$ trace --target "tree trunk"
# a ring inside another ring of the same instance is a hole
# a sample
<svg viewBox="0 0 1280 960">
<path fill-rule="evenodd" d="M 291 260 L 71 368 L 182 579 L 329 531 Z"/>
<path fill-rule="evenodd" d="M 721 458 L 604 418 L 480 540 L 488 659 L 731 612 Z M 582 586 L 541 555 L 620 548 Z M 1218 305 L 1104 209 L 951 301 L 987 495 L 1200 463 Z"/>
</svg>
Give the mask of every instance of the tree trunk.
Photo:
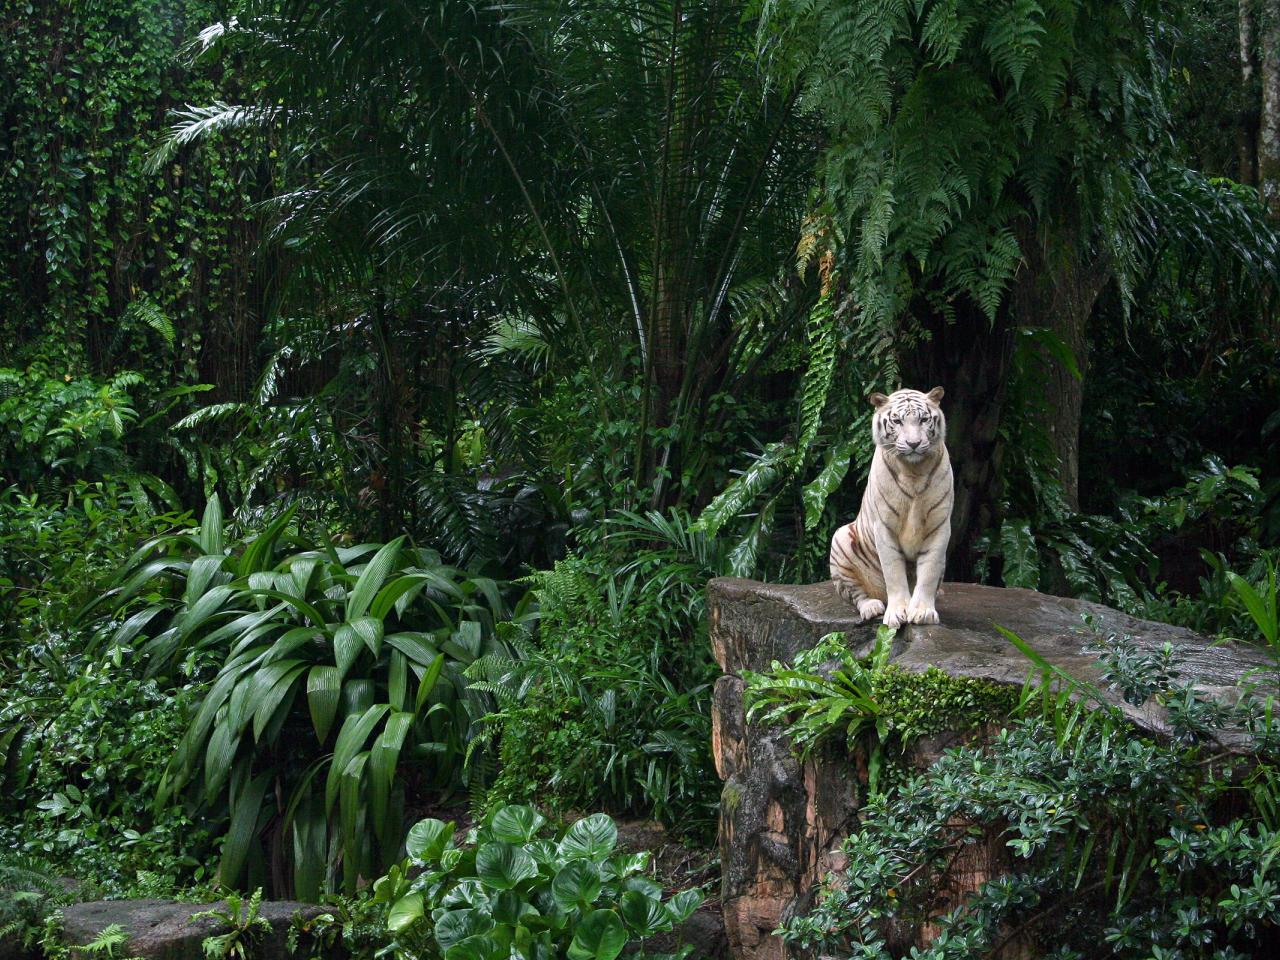
<svg viewBox="0 0 1280 960">
<path fill-rule="evenodd" d="M 1241 108 L 1237 128 L 1238 181 L 1247 185 L 1255 185 L 1257 181 L 1258 98 L 1255 86 L 1257 69 L 1255 38 L 1256 29 L 1252 4 L 1253 0 L 1238 0 L 1240 74 L 1241 78 Z"/>
<path fill-rule="evenodd" d="M 1280 0 L 1262 0 L 1260 23 L 1261 73 L 1262 90 L 1260 128 L 1258 143 L 1258 168 L 1261 193 L 1269 215 L 1273 220 L 1280 220 Z"/>
<path fill-rule="evenodd" d="M 1076 369 L 1052 349 L 1041 350 L 1045 376 L 1044 389 L 1050 416 L 1045 426 L 1058 461 L 1058 477 L 1066 501 L 1074 510 L 1079 508 L 1079 443 L 1084 376 L 1087 369 L 1087 322 L 1110 272 L 1100 259 L 1085 263 L 1071 234 L 1055 232 L 1041 239 L 1028 231 L 1021 239 L 1024 262 L 1011 294 L 1014 321 L 1018 327 L 1044 327 L 1068 351 Z"/>
<path fill-rule="evenodd" d="M 973 580 L 978 557 L 974 541 L 998 522 L 1002 450 L 999 429 L 1014 340 L 1007 310 L 1002 309 L 994 324 L 975 307 L 965 305 L 958 312 L 955 322 L 937 321 L 929 325 L 932 336 L 904 360 L 904 382 L 924 391 L 942 385 L 947 393 L 942 405 L 947 417 L 947 442 L 955 477 L 955 500 L 946 576 L 948 580 Z"/>
</svg>

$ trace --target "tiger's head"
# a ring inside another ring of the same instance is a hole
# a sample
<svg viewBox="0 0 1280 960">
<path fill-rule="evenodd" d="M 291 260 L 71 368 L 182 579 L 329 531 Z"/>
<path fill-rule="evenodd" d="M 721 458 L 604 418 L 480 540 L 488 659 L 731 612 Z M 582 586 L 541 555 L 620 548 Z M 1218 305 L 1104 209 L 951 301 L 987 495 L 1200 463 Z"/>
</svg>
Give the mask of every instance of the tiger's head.
<svg viewBox="0 0 1280 960">
<path fill-rule="evenodd" d="M 938 404 L 944 394 L 943 387 L 936 387 L 927 393 L 909 389 L 901 389 L 887 396 L 881 393 L 871 393 L 870 400 L 875 409 L 873 417 L 873 434 L 875 442 L 886 454 L 895 456 L 909 463 L 920 462 L 945 443 L 945 418 Z"/>
</svg>

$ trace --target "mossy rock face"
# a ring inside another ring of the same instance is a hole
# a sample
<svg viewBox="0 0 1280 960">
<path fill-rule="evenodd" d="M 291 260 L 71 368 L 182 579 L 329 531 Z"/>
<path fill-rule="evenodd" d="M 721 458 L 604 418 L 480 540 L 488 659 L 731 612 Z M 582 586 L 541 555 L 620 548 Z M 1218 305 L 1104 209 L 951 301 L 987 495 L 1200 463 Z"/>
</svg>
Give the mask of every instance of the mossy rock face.
<svg viewBox="0 0 1280 960">
<path fill-rule="evenodd" d="M 842 633 L 849 650 L 858 658 L 871 653 L 878 623 L 858 623 L 855 611 L 837 596 L 830 582 L 795 587 L 722 577 L 708 587 L 710 642 L 725 675 L 717 680 L 713 702 L 713 751 L 724 786 L 720 814 L 723 907 L 730 952 L 738 960 L 775 960 L 786 955 L 773 931 L 784 917 L 806 909 L 815 880 L 839 865 L 833 852 L 854 827 L 866 793 L 867 759 L 860 750 L 825 747 L 801 761 L 780 729 L 745 721 L 743 673 L 767 671 L 775 660 L 787 664 L 831 633 Z M 876 698 L 896 742 L 893 779 L 927 765 L 952 743 L 993 731 L 1014 706 L 1034 666 L 995 626 L 1013 631 L 1054 668 L 1082 681 L 1099 682 L 1098 658 L 1085 649 L 1093 638 L 1082 622 L 1088 616 L 1106 632 L 1129 635 L 1140 650 L 1158 650 L 1167 642 L 1180 649 L 1184 669 L 1207 696 L 1235 696 L 1240 679 L 1270 663 L 1263 650 L 1235 645 L 1219 645 L 1186 629 L 1137 619 L 1096 604 L 1043 595 L 1034 591 L 948 583 L 938 603 L 941 624 L 903 628 L 894 639 L 888 667 L 878 676 Z M 1113 701 L 1140 729 L 1160 736 L 1168 728 L 1158 705 L 1137 709 L 1114 694 Z M 1232 750 L 1248 750 L 1246 738 L 1223 736 L 1219 745 Z M 980 883 L 987 865 L 978 864 L 964 883 Z"/>
</svg>

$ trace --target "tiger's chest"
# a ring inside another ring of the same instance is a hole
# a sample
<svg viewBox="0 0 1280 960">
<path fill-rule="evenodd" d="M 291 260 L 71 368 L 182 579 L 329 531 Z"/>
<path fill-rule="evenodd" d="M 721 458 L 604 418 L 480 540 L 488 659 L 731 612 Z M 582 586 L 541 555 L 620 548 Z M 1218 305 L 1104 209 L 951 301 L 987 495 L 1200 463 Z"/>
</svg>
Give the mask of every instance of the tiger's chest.
<svg viewBox="0 0 1280 960">
<path fill-rule="evenodd" d="M 924 476 L 913 475 L 900 470 L 891 472 L 886 466 L 879 479 L 880 516 L 907 560 L 914 560 L 939 530 L 941 524 L 949 522 L 951 495 L 951 476 L 948 464 L 944 461 Z"/>
<path fill-rule="evenodd" d="M 925 542 L 929 529 L 929 523 L 927 499 L 927 491 L 920 495 L 913 497 L 905 504 L 902 513 L 902 519 L 897 532 L 899 544 L 905 557 L 914 561 Z"/>
</svg>

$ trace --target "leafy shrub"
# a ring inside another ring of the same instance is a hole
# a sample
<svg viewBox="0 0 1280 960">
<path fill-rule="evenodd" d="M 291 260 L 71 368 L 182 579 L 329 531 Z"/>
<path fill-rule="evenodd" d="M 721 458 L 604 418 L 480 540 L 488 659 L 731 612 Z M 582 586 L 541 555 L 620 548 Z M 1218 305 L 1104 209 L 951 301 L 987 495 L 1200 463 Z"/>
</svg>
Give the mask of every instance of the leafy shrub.
<svg viewBox="0 0 1280 960">
<path fill-rule="evenodd" d="M 1274 851 L 1280 843 L 1280 820 L 1276 819 L 1278 736 L 1269 706 L 1246 697 L 1237 707 L 1200 699 L 1190 678 L 1181 677 L 1176 650 L 1141 653 L 1128 638 L 1110 636 L 1102 643 L 1106 681 L 1135 706 L 1154 699 L 1167 711 L 1172 733 L 1168 743 L 1135 733 L 1120 711 L 1085 686 L 1043 697 L 1044 713 L 1013 724 L 988 743 L 954 749 L 895 794 L 874 798 L 864 811 L 860 828 L 843 843 L 849 865 L 824 881 L 813 911 L 784 924 L 784 937 L 792 946 L 872 960 L 906 954 L 903 931 L 930 922 L 942 931 L 929 946 L 910 955 L 935 960 L 1000 954 L 1006 946 L 1060 958 L 1236 957 L 1270 955 L 1280 914 Z M 958 905 L 947 902 L 945 878 L 959 851 L 990 836 L 1002 837 L 1010 871 L 987 881 Z M 1255 759 L 1221 752 L 1214 732 L 1242 728 L 1254 734 Z"/>
<path fill-rule="evenodd" d="M 60 882 L 58 876 L 37 861 L 5 855 L 0 858 L 0 942 L 5 943 L 9 956 L 34 951 L 43 934 L 45 917 L 67 900 L 67 892 Z"/>
<path fill-rule="evenodd" d="M 709 684 L 714 674 L 705 632 L 702 593 L 707 575 L 707 544 L 696 537 L 680 546 L 648 543 L 628 551 L 618 550 L 618 540 L 605 541 L 530 578 L 538 604 L 537 618 L 515 626 L 511 642 L 514 658 L 484 660 L 470 670 L 478 688 L 493 692 L 500 707 L 487 720 L 488 736 L 502 736 L 501 768 L 490 795 L 490 803 L 533 801 L 558 809 L 583 808 L 654 815 L 683 833 L 707 839 L 713 830 L 716 782 L 710 756 Z"/>
<path fill-rule="evenodd" d="M 140 374 L 124 371 L 101 383 L 90 378 L 74 378 L 69 374 L 54 377 L 37 369 L 23 371 L 0 367 L 0 459 L 10 482 L 23 484 L 48 483 L 47 471 L 95 475 L 127 466 L 127 457 L 120 442 L 129 426 L 138 421 L 137 411 L 132 407 L 129 391 L 143 383 Z"/>
<path fill-rule="evenodd" d="M 178 509 L 171 490 L 152 477 L 135 476 L 69 484 L 52 497 L 23 493 L 16 485 L 0 490 L 0 622 L 0 642 L 49 630 L 66 629 L 77 610 L 95 596 L 102 582 L 114 576 L 136 547 L 138 539 L 190 524 L 190 516 Z"/>
<path fill-rule="evenodd" d="M 124 650 L 94 648 L 75 621 L 78 609 L 103 591 L 134 550 L 138 536 L 161 533 L 189 523 L 189 515 L 172 509 L 172 494 L 162 485 L 137 476 L 67 484 L 55 498 L 22 493 L 14 486 L 0 492 L 0 666 L 7 695 L 0 707 L 0 845 L 114 894 L 137 882 L 161 896 L 200 878 L 213 841 L 206 829 L 194 823 L 178 803 L 156 806 L 152 801 L 202 684 L 186 672 L 162 679 L 142 677 Z"/>
<path fill-rule="evenodd" d="M 167 683 L 139 676 L 134 664 L 117 651 L 101 657 L 83 657 L 79 636 L 54 636 L 30 647 L 7 669 L 15 692 L 0 709 L 0 812 L 0 844 L 88 881 L 109 893 L 119 893 L 146 873 L 145 883 L 159 894 L 207 878 L 204 866 L 213 846 L 209 830 L 174 800 L 156 805 L 155 795 L 204 685 L 182 676 Z"/>
<path fill-rule="evenodd" d="M 227 541 L 218 500 L 212 500 L 197 531 L 162 536 L 142 546 L 100 603 L 121 621 L 109 638 L 112 647 L 131 650 L 150 677 L 221 661 L 170 763 L 159 799 L 185 795 L 205 815 L 228 823 L 219 875 L 231 885 L 248 873 L 251 883 L 268 882 L 308 899 L 340 882 L 347 891 L 396 856 L 402 843 L 404 787 L 445 792 L 463 781 L 462 761 L 473 718 L 485 712 L 483 698 L 469 692 L 461 670 L 478 657 L 499 651 L 492 628 L 507 612 L 497 584 L 444 566 L 433 552 L 409 547 L 402 538 L 383 545 L 338 546 L 328 542 L 308 543 L 289 528 L 291 510 L 239 545 Z M 265 877 L 268 859 L 258 840 L 265 834 L 278 870 Z"/>
<path fill-rule="evenodd" d="M 408 960 L 462 957 L 496 960 L 512 957 L 566 957 L 575 960 L 614 960 L 628 945 L 668 930 L 688 918 L 703 900 L 700 890 L 680 891 L 664 903 L 662 886 L 642 875 L 649 863 L 649 853 L 616 854 L 617 829 L 608 815 L 597 813 L 578 821 L 552 838 L 543 837 L 545 819 L 529 806 L 499 806 L 467 835 L 465 847 L 454 845 L 455 825 L 428 818 L 411 828 L 407 841 L 408 858 L 375 883 L 375 898 L 391 904 L 388 920 L 396 956 Z"/>
<path fill-rule="evenodd" d="M 1244 466 L 1230 467 L 1212 455 L 1188 473 L 1186 482 L 1157 497 L 1128 496 L 1117 505 L 1115 516 L 1088 514 L 1069 509 L 1056 483 L 1030 473 L 1033 495 L 1020 505 L 1029 512 L 1008 517 L 981 542 L 985 558 L 978 571 L 983 579 L 990 579 L 998 561 L 1000 581 L 1006 586 L 1044 589 L 1118 607 L 1131 613 L 1168 619 L 1176 617 L 1167 607 L 1192 598 L 1170 596 L 1160 581 L 1161 565 L 1158 549 L 1176 539 L 1223 544 L 1241 558 L 1256 553 L 1263 498 L 1255 469 Z M 1202 592 L 1213 595 L 1215 607 L 1226 594 L 1202 582 Z"/>
</svg>

